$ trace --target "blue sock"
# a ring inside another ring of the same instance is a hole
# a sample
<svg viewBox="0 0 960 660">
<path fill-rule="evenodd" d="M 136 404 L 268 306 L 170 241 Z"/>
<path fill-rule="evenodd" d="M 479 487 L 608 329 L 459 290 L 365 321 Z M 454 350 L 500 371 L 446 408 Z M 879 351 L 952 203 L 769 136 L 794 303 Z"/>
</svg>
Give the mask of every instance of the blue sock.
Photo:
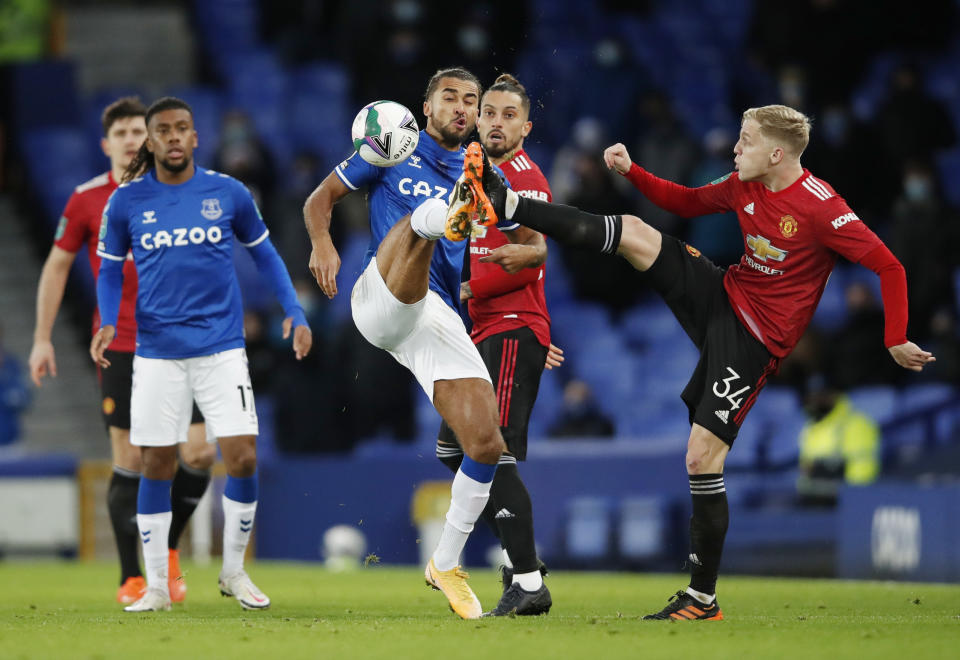
<svg viewBox="0 0 960 660">
<path fill-rule="evenodd" d="M 243 478 L 233 477 L 228 475 L 227 478 L 224 492 L 224 496 L 234 501 L 242 503 L 249 503 L 256 502 L 258 498 L 258 486 L 257 473 L 255 472 L 252 476 Z"/>
<path fill-rule="evenodd" d="M 497 468 L 497 463 L 491 465 L 480 463 L 475 461 L 465 454 L 460 467 L 460 469 L 465 475 L 478 482 L 483 483 L 488 483 L 492 482 Z"/>
<path fill-rule="evenodd" d="M 137 507 L 137 514 L 152 514 L 168 512 L 172 510 L 170 492 L 172 480 L 158 480 L 141 477 L 138 490 Z"/>
</svg>

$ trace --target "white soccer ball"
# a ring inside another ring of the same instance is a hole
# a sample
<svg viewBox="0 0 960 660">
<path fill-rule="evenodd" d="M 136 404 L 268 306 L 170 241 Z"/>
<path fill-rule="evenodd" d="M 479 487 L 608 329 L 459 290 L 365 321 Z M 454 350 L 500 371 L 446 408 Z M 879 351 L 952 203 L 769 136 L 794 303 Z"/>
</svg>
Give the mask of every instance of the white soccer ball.
<svg viewBox="0 0 960 660">
<path fill-rule="evenodd" d="M 366 548 L 366 538 L 360 530 L 352 526 L 342 524 L 331 527 L 324 532 L 322 542 L 322 550 L 327 568 L 336 571 L 350 570 L 359 567 L 363 559 Z"/>
<path fill-rule="evenodd" d="M 352 127 L 352 138 L 355 149 L 366 162 L 379 167 L 391 167 L 402 162 L 412 154 L 418 145 L 419 137 L 419 129 L 412 113 L 404 106 L 395 102 L 382 100 L 368 104 L 356 115 Z"/>
</svg>

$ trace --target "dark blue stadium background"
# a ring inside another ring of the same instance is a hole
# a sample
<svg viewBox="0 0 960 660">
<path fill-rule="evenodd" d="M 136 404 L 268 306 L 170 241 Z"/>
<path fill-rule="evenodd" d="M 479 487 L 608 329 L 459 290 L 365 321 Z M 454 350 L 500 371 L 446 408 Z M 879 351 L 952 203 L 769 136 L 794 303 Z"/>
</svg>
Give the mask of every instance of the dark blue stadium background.
<svg viewBox="0 0 960 660">
<path fill-rule="evenodd" d="M 45 254 L 64 203 L 75 185 L 107 168 L 98 147 L 100 110 L 119 95 L 137 93 L 147 102 L 166 92 L 191 103 L 200 137 L 197 163 L 233 173 L 251 186 L 302 296 L 317 337 L 317 351 L 305 365 L 294 364 L 275 332 L 277 311 L 247 258 L 237 258 L 251 324 L 250 363 L 262 408 L 264 457 L 295 453 L 409 451 L 430 457 L 439 419 L 407 373 L 360 340 L 349 319 L 349 296 L 367 241 L 362 204 L 346 204 L 334 217 L 335 239 L 343 261 L 337 299 L 323 300 L 306 270 L 309 246 L 299 209 L 308 192 L 350 151 L 349 128 L 356 110 L 381 97 L 403 102 L 419 117 L 425 81 L 437 68 L 463 64 L 489 85 L 500 71 L 515 73 L 533 98 L 533 132 L 525 146 L 549 178 L 557 200 L 600 212 L 635 211 L 660 228 L 688 240 L 719 264 L 733 263 L 743 251 L 734 216 L 682 221 L 654 208 L 599 162 L 601 149 L 615 141 L 626 144 L 635 160 L 656 174 L 689 185 L 702 185 L 730 170 L 740 113 L 747 107 L 782 102 L 798 107 L 814 119 L 813 139 L 802 162 L 836 188 L 907 266 L 911 297 L 910 338 L 937 355 L 938 362 L 919 377 L 897 369 L 883 348 L 878 279 L 862 268 L 841 262 L 830 281 L 808 334 L 756 404 L 726 465 L 742 475 L 741 498 L 746 505 L 775 502 L 796 480 L 797 436 L 806 419 L 802 400 L 811 382 L 828 382 L 841 389 L 883 428 L 884 478 L 956 474 L 958 467 L 960 245 L 960 3 L 947 0 L 922 2 L 815 0 L 782 3 L 739 0 L 540 0 L 454 4 L 423 0 L 312 2 L 308 0 L 200 0 L 170 4 L 187 12 L 196 47 L 196 80 L 187 87 L 157 90 L 147 82 L 79 93 L 74 62 L 53 56 L 2 67 L 4 184 L 31 214 L 37 254 Z M 563 408 L 563 386 L 576 378 L 591 386 L 598 412 L 614 422 L 616 439 L 590 441 L 596 452 L 621 443 L 681 448 L 689 428 L 679 394 L 698 356 L 668 311 L 625 264 L 551 246 L 546 285 L 555 342 L 568 352 L 564 368 L 545 375 L 530 430 L 533 438 L 547 437 Z M 92 281 L 82 254 L 70 286 L 88 308 L 94 303 Z M 77 324 L 78 338 L 89 334 L 86 324 Z"/>
</svg>

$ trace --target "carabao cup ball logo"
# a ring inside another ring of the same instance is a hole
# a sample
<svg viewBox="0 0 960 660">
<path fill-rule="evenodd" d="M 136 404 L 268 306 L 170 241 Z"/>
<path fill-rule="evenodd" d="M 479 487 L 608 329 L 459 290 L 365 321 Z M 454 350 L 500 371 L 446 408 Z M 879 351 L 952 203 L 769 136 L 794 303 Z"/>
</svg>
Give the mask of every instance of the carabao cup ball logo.
<svg viewBox="0 0 960 660">
<path fill-rule="evenodd" d="M 377 101 L 364 107 L 355 118 L 352 128 L 352 138 L 354 147 L 362 158 L 369 163 L 381 167 L 390 167 L 402 162 L 415 151 L 419 138 L 419 130 L 411 112 L 403 105 L 390 101 Z"/>
</svg>

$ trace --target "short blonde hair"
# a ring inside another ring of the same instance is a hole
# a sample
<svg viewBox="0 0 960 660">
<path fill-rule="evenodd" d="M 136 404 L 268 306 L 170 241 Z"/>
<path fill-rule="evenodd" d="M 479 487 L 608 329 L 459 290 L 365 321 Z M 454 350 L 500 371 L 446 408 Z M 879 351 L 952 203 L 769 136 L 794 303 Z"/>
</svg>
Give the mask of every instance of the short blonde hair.
<svg viewBox="0 0 960 660">
<path fill-rule="evenodd" d="M 761 132 L 766 138 L 782 143 L 783 147 L 795 156 L 799 157 L 808 145 L 811 128 L 811 122 L 807 116 L 791 107 L 783 105 L 768 105 L 761 107 L 748 109 L 743 113 L 742 122 L 750 119 L 755 121 L 759 124 Z"/>
</svg>

